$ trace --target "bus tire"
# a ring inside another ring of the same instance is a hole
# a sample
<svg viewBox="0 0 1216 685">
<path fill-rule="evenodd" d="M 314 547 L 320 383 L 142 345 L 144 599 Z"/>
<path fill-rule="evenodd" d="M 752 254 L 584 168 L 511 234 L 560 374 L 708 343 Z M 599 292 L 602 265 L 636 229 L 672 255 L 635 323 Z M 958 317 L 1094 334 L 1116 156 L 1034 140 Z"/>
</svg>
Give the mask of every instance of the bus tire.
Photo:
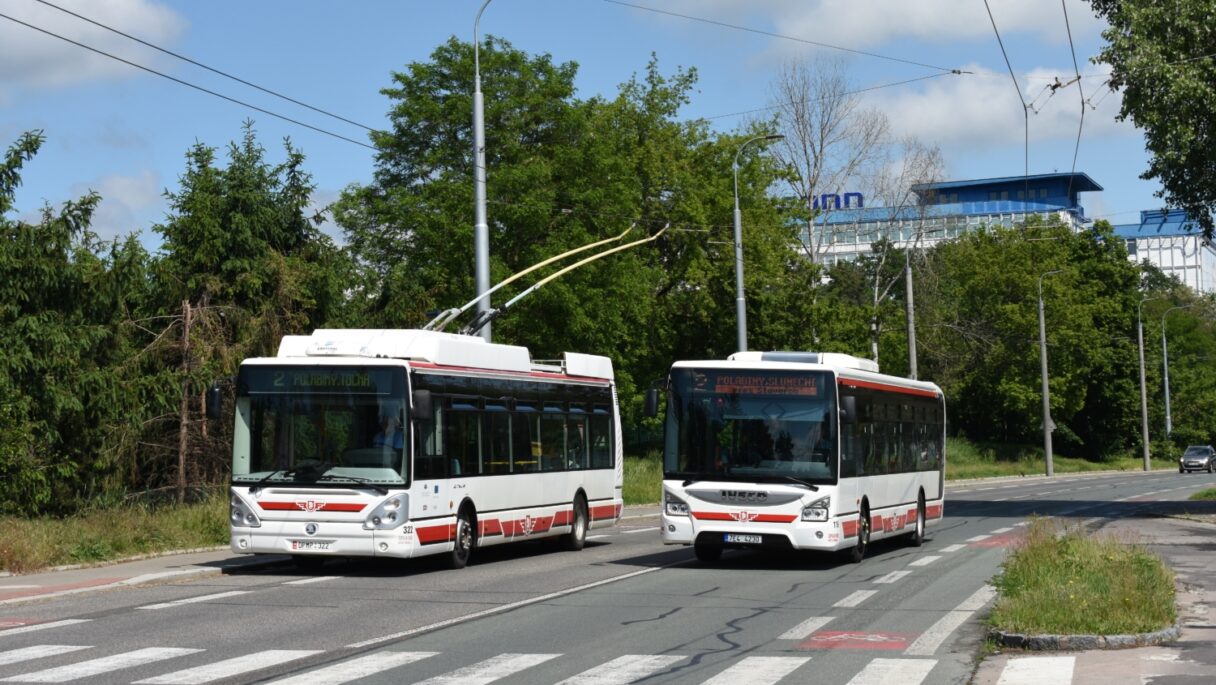
<svg viewBox="0 0 1216 685">
<path fill-rule="evenodd" d="M 463 505 L 457 516 L 454 546 L 448 557 L 448 566 L 453 569 L 460 569 L 467 566 L 472 550 L 475 545 L 475 521 L 469 505 Z"/>
<path fill-rule="evenodd" d="M 588 526 L 588 514 L 586 501 L 581 493 L 575 497 L 573 504 L 573 516 L 570 532 L 561 537 L 561 546 L 568 551 L 580 551 L 585 546 Z"/>
<path fill-rule="evenodd" d="M 859 563 L 864 559 L 870 539 L 870 534 L 871 530 L 868 503 L 863 502 L 860 512 L 857 543 L 853 547 L 846 551 L 846 559 L 852 563 Z"/>
<path fill-rule="evenodd" d="M 924 541 L 926 526 L 926 509 L 923 491 L 918 496 L 917 510 L 914 531 L 909 535 L 909 539 L 911 546 L 918 547 L 922 546 Z"/>
<path fill-rule="evenodd" d="M 712 563 L 718 561 L 721 557 L 723 550 L 721 546 L 711 545 L 700 543 L 694 543 L 694 550 L 696 557 L 700 562 L 707 563 Z"/>
</svg>

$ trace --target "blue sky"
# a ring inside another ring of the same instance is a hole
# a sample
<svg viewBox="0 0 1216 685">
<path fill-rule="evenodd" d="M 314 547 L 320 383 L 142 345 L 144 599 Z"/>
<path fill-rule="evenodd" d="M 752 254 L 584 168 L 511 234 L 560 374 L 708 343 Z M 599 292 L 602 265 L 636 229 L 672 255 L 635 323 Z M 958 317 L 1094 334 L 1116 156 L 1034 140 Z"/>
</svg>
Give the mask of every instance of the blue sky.
<svg viewBox="0 0 1216 685">
<path fill-rule="evenodd" d="M 844 56 L 851 81 L 860 89 L 940 73 L 902 60 L 971 71 L 868 92 L 864 103 L 888 114 L 894 132 L 941 146 L 948 180 L 1020 175 L 1025 168 L 1023 110 L 982 0 L 629 0 L 629 4 L 662 10 L 665 14 L 606 0 L 493 0 L 482 17 L 481 32 L 505 38 L 527 52 L 579 63 L 579 96 L 611 95 L 656 54 L 664 74 L 691 65 L 699 70 L 699 86 L 682 116 L 711 118 L 713 127 L 727 132 L 745 123 L 736 113 L 773 105 L 775 74 L 789 60 Z M 317 183 L 316 203 L 325 206 L 348 184 L 368 182 L 373 172 L 373 151 L 204 94 L 0 17 L 0 144 L 8 146 L 25 130 L 42 129 L 48 142 L 24 171 L 16 215 L 32 220 L 46 201 L 54 206 L 94 189 L 104 197 L 93 227 L 105 239 L 136 231 L 152 249 L 160 242 L 149 228 L 166 216 L 164 191 L 176 189 L 187 151 L 196 141 L 221 149 L 240 136 L 242 121 L 251 118 L 271 161 L 282 160 L 281 140 L 288 135 L 307 158 L 305 166 Z M 470 41 L 480 0 L 317 1 L 48 0 L 79 14 L 268 89 L 373 128 L 386 127 L 389 102 L 380 92 L 409 63 L 424 60 L 452 35 Z M 1073 77 L 1072 58 L 1060 0 L 988 0 L 1024 98 L 1037 101 L 1029 122 L 1029 173 L 1071 170 L 1082 105 L 1074 84 L 1046 98 L 1046 85 Z M 1102 26 L 1082 0 L 1065 0 L 1086 97 L 1097 106 L 1086 110 L 1076 165 L 1106 189 L 1081 196 L 1089 215 L 1119 223 L 1136 222 L 1138 210 L 1158 208 L 1157 185 L 1137 178 L 1147 165 L 1143 136 L 1129 123 L 1116 123 L 1120 94 L 1104 94 L 1105 68 L 1088 61 L 1100 49 Z M 2 0 L 0 13 L 214 91 L 364 143 L 367 131 L 254 90 L 95 27 L 35 0 Z M 814 46 L 805 40 L 883 56 L 867 56 Z"/>
</svg>

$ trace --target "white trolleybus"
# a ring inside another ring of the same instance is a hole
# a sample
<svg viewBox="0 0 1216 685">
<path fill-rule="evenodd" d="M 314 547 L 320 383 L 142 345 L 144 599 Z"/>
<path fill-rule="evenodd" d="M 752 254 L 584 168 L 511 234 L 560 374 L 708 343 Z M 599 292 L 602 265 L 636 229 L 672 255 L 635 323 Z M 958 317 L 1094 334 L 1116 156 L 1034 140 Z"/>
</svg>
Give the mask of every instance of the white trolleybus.
<svg viewBox="0 0 1216 685">
<path fill-rule="evenodd" d="M 475 548 L 552 536 L 572 551 L 582 548 L 589 528 L 613 526 L 621 515 L 623 478 L 621 434 L 611 360 L 605 357 L 570 353 L 553 363 L 535 363 L 526 348 L 485 342 L 481 337 L 425 330 L 320 330 L 309 336 L 287 336 L 274 357 L 244 360 L 235 379 L 235 419 L 230 519 L 233 552 L 291 554 L 305 567 L 332 556 L 414 557 L 443 554 L 452 567 L 464 567 Z"/>
<path fill-rule="evenodd" d="M 739 352 L 722 361 L 681 361 L 674 364 L 667 380 L 662 523 L 662 539 L 665 544 L 693 545 L 700 561 L 715 561 L 725 548 L 782 549 L 840 551 L 857 563 L 862 559 L 871 540 L 906 534 L 913 545 L 921 545 L 927 527 L 942 520 L 944 497 L 944 396 L 935 384 L 880 374 L 876 363 L 842 354 L 787 352 Z M 647 412 L 657 413 L 657 389 L 648 395 Z"/>
</svg>

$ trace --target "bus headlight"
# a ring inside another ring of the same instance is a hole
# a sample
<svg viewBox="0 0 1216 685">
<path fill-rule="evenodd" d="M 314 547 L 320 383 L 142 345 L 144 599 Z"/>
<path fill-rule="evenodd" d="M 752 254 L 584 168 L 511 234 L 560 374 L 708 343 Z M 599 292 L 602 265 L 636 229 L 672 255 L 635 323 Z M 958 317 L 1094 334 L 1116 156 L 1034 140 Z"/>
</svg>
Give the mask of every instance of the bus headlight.
<svg viewBox="0 0 1216 685">
<path fill-rule="evenodd" d="M 396 527 L 405 517 L 403 512 L 399 511 L 407 506 L 407 498 L 405 494 L 392 496 L 380 503 L 365 519 L 363 526 L 364 530 L 388 530 Z"/>
<path fill-rule="evenodd" d="M 230 495 L 230 523 L 236 527 L 260 527 L 261 523 L 259 517 L 253 512 L 252 508 L 239 497 L 234 494 Z"/>
<path fill-rule="evenodd" d="M 668 515 L 675 516 L 689 516 L 689 508 L 686 502 L 681 499 L 670 492 L 665 491 L 664 495 L 665 501 L 665 510 Z"/>
<path fill-rule="evenodd" d="M 801 513 L 801 518 L 804 521 L 817 522 L 823 522 L 828 520 L 830 505 L 830 496 L 825 496 L 804 507 Z"/>
</svg>

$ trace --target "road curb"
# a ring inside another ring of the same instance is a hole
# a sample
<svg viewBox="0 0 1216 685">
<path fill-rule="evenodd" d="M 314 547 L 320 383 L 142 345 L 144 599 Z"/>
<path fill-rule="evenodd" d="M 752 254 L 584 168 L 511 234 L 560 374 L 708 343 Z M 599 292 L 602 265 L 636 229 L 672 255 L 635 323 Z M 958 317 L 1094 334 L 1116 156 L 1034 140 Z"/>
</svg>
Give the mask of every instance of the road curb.
<svg viewBox="0 0 1216 685">
<path fill-rule="evenodd" d="M 1175 625 L 1156 631 L 1127 635 L 1027 635 L 994 630 L 989 631 L 989 639 L 1001 647 L 1031 651 L 1078 651 L 1082 650 L 1123 649 L 1150 646 L 1178 639 L 1181 635 L 1180 624 Z"/>
</svg>

